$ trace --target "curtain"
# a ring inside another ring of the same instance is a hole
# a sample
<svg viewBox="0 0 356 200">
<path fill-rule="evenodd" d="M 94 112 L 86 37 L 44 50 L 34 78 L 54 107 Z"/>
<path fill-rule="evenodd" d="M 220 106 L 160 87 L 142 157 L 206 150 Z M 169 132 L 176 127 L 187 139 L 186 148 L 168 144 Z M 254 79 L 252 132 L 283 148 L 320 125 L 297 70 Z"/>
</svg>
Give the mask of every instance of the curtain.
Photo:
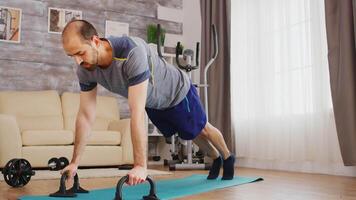
<svg viewBox="0 0 356 200">
<path fill-rule="evenodd" d="M 211 30 L 211 25 L 215 24 L 217 32 L 219 47 L 218 51 L 219 53 L 217 58 L 210 68 L 208 75 L 208 82 L 209 86 L 208 91 L 209 117 L 210 123 L 220 130 L 222 133 L 229 149 L 234 153 L 235 143 L 235 138 L 232 134 L 231 129 L 231 104 L 230 81 L 230 23 L 231 13 L 230 15 L 231 4 L 231 0 L 223 0 L 219 1 L 213 0 L 201 0 L 202 33 L 201 40 L 201 74 L 200 72 L 201 82 L 203 82 L 204 67 L 209 61 L 213 53 L 213 42 Z M 200 90 L 202 98 L 204 95 L 203 90 Z"/>
<path fill-rule="evenodd" d="M 231 77 L 232 105 L 232 118 L 233 130 L 236 137 L 236 147 L 240 166 L 306 172 L 312 172 L 332 174 L 356 175 L 356 170 L 352 168 L 346 168 L 342 165 L 331 100 L 327 54 L 324 5 L 323 0 L 232 0 Z"/>
<path fill-rule="evenodd" d="M 355 21 L 356 12 L 355 1 L 349 0 L 325 0 L 326 23 L 329 55 L 330 80 L 337 131 L 343 160 L 346 166 L 352 166 L 356 165 L 356 73 L 355 68 L 356 66 Z"/>
</svg>

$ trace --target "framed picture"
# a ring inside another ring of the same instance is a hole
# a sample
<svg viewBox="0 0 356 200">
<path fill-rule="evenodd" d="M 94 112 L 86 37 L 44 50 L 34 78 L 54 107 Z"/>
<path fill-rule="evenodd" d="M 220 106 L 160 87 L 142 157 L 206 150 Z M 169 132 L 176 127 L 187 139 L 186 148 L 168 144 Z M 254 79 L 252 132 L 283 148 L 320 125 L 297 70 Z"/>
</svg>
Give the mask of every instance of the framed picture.
<svg viewBox="0 0 356 200">
<path fill-rule="evenodd" d="M 0 41 L 9 42 L 20 43 L 21 31 L 21 20 L 22 10 L 17 8 L 13 8 L 0 6 Z"/>
<path fill-rule="evenodd" d="M 129 36 L 129 24 L 127 23 L 122 23 L 122 22 L 106 20 L 105 31 L 105 37 L 107 38 L 111 36 L 121 37 L 122 36 Z"/>
<path fill-rule="evenodd" d="M 54 33 L 61 34 L 62 31 L 66 24 L 70 21 L 74 19 L 82 19 L 82 11 L 65 9 L 57 8 L 51 8 L 51 6 L 48 10 L 48 32 L 50 33 Z"/>
</svg>

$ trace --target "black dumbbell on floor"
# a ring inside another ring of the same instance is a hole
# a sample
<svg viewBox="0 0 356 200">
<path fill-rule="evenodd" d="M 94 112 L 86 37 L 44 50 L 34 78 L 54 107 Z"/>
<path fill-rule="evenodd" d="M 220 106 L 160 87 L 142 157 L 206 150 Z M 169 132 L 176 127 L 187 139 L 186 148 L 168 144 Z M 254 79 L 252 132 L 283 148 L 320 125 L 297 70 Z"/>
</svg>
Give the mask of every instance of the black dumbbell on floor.
<svg viewBox="0 0 356 200">
<path fill-rule="evenodd" d="M 26 159 L 16 158 L 15 159 L 11 159 L 4 167 L 2 171 L 4 178 L 5 182 L 9 185 L 13 187 L 20 187 L 24 186 L 30 181 L 31 177 L 35 175 L 35 171 L 32 168 L 31 164 Z M 48 162 L 48 167 L 52 170 L 60 170 L 65 168 L 69 163 L 68 159 L 64 157 L 59 157 L 61 158 L 51 158 Z"/>
<path fill-rule="evenodd" d="M 48 162 L 48 166 L 51 171 L 56 171 L 64 169 L 68 164 L 69 166 L 69 160 L 65 157 L 61 157 L 59 158 L 51 158 Z"/>
<path fill-rule="evenodd" d="M 4 175 L 4 179 L 7 184 L 13 187 L 21 187 L 25 185 L 30 181 L 31 177 L 35 175 L 35 171 L 33 171 L 30 162 L 25 159 L 19 159 L 15 158 L 17 159 L 11 159 L 5 166 L 2 171 L 3 175 Z"/>
</svg>

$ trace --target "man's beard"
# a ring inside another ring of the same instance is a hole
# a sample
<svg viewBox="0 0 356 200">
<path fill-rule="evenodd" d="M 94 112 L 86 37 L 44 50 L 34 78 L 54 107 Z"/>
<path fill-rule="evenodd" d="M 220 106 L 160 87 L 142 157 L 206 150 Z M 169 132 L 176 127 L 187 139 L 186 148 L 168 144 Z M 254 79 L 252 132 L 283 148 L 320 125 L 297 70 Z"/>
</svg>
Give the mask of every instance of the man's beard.
<svg viewBox="0 0 356 200">
<path fill-rule="evenodd" d="M 84 69 L 85 69 L 89 71 L 94 71 L 96 68 L 97 67 L 96 64 L 91 64 L 83 62 L 80 64 Z M 89 65 L 90 65 L 90 67 L 86 67 Z"/>
<path fill-rule="evenodd" d="M 96 49 L 92 48 L 93 56 L 97 56 L 96 57 L 92 59 L 92 63 L 94 64 L 92 64 L 82 61 L 80 64 L 83 68 L 89 71 L 93 71 L 97 68 L 98 62 L 98 51 Z M 87 66 L 89 65 L 90 67 Z"/>
</svg>

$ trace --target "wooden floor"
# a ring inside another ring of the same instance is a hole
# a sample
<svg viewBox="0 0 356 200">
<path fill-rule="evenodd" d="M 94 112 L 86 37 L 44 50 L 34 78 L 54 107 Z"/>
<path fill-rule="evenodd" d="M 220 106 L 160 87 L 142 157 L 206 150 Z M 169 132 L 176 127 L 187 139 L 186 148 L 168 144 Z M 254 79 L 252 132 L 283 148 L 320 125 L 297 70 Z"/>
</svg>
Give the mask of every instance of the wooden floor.
<svg viewBox="0 0 356 200">
<path fill-rule="evenodd" d="M 356 199 L 356 178 L 336 176 L 320 175 L 263 170 L 244 168 L 237 168 L 236 171 L 239 176 L 244 176 L 263 177 L 264 181 L 218 190 L 183 198 L 181 199 L 199 200 L 203 199 L 230 200 L 234 199 L 255 200 L 269 199 L 278 200 L 335 200 L 339 199 L 346 200 Z M 46 195 L 58 190 L 58 180 L 31 180 L 29 184 L 22 188 L 10 188 L 4 181 L 0 182 L 0 200 L 10 199 L 11 200 L 23 195 Z M 81 179 L 81 186 L 89 190 L 94 189 L 106 188 L 115 186 L 117 182 L 117 178 L 97 178 L 95 179 Z M 178 178 L 190 175 L 196 173 L 207 173 L 207 171 L 176 171 L 173 175 L 155 176 L 155 180 L 164 179 Z M 167 168 L 157 167 L 152 166 L 155 169 L 168 170 Z"/>
</svg>

